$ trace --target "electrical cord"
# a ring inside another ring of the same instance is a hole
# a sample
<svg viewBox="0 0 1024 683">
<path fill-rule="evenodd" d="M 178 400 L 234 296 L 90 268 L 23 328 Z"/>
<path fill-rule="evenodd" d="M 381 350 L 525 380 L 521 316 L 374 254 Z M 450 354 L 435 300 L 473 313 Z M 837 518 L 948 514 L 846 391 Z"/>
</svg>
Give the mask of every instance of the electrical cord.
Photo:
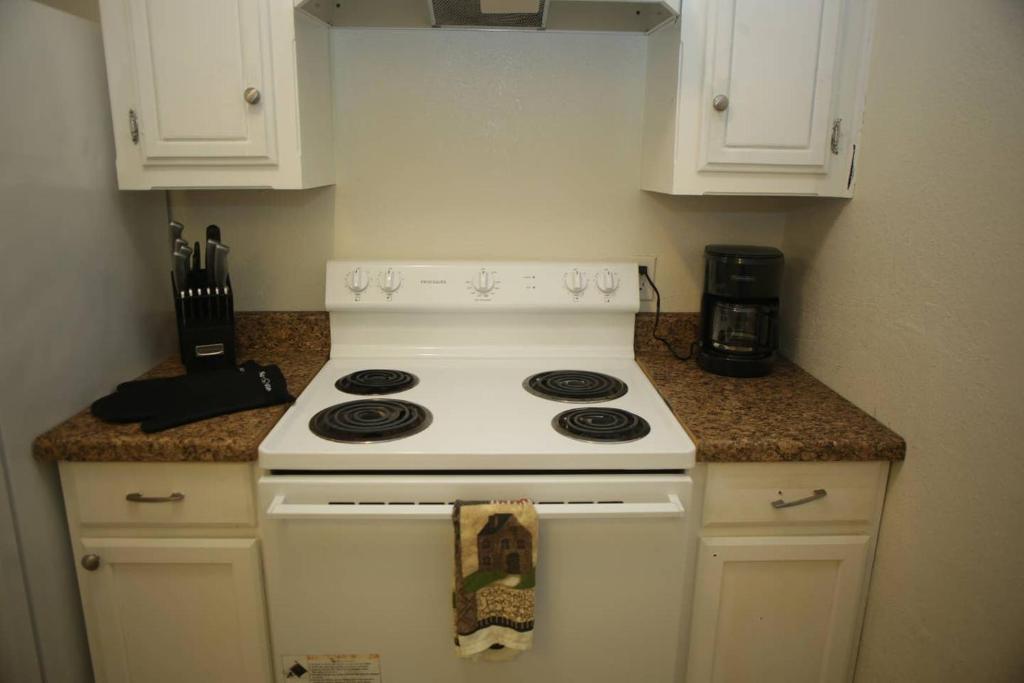
<svg viewBox="0 0 1024 683">
<path fill-rule="evenodd" d="M 682 354 L 670 343 L 668 339 L 658 334 L 658 329 L 660 321 L 660 310 L 661 306 L 660 297 L 660 293 L 649 274 L 646 266 L 640 265 L 639 272 L 647 281 L 655 294 L 656 302 L 655 318 L 652 333 L 653 338 L 661 342 L 676 359 L 683 361 L 691 359 L 693 355 L 696 345 L 696 341 L 691 342 L 688 353 Z"/>
</svg>

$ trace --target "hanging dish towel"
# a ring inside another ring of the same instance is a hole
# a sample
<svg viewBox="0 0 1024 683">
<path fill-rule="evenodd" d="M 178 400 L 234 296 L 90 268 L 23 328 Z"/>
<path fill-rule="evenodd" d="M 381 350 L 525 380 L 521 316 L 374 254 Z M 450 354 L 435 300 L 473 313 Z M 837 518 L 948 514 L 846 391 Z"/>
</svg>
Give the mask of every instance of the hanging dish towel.
<svg viewBox="0 0 1024 683">
<path fill-rule="evenodd" d="M 522 500 L 499 502 L 455 502 L 453 514 L 455 545 L 455 562 L 453 603 L 455 615 L 455 644 L 459 656 L 492 659 L 508 659 L 531 647 L 534 622 L 535 571 L 537 565 L 539 530 L 537 514 L 531 501 Z"/>
</svg>

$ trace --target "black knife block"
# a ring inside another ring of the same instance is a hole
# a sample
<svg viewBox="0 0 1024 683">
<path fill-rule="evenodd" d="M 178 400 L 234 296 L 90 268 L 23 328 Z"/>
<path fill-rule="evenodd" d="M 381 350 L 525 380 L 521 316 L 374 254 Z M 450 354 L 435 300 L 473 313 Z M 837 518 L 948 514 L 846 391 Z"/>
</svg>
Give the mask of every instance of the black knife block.
<svg viewBox="0 0 1024 683">
<path fill-rule="evenodd" d="M 179 291 L 172 272 L 171 280 L 175 307 L 181 359 L 188 373 L 200 372 L 236 366 L 235 343 L 234 308 L 230 276 L 225 287 L 219 288 L 207 285 L 206 269 L 190 272 L 184 287 Z"/>
</svg>

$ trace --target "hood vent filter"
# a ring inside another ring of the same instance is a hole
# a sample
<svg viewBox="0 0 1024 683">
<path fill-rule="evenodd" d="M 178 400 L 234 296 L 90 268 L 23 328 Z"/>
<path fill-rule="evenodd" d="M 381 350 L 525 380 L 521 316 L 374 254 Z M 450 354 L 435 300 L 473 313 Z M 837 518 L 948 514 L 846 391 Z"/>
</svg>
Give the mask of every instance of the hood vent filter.
<svg viewBox="0 0 1024 683">
<path fill-rule="evenodd" d="M 433 13 L 434 25 L 441 27 L 508 28 L 535 29 L 543 29 L 547 0 L 536 0 L 530 3 L 525 3 L 521 0 L 430 0 Z M 522 9 L 524 4 L 536 6 L 537 10 L 533 12 L 501 12 L 503 7 L 515 9 Z"/>
</svg>

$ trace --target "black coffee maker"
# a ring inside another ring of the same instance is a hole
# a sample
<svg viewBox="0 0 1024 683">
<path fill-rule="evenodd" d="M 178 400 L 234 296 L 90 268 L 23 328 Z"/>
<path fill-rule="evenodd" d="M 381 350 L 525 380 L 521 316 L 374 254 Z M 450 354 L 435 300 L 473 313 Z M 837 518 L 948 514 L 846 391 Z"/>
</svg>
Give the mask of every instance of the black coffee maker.
<svg viewBox="0 0 1024 683">
<path fill-rule="evenodd" d="M 707 245 L 705 249 L 705 270 L 697 358 L 700 367 L 710 372 L 733 377 L 754 377 L 768 374 L 771 370 L 778 346 L 778 318 L 779 294 L 784 256 L 777 248 L 741 245 Z"/>
</svg>

